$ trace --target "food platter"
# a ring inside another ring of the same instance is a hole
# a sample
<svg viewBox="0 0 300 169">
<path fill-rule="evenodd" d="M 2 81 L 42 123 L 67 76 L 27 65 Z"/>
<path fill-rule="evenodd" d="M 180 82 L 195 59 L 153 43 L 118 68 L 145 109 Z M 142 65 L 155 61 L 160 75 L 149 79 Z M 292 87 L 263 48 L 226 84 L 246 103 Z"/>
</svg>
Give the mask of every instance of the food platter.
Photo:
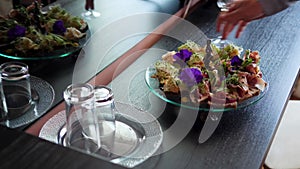
<svg viewBox="0 0 300 169">
<path fill-rule="evenodd" d="M 265 90 L 261 92 L 260 93 L 260 94 L 256 96 L 239 103 L 238 104 L 236 108 L 227 107 L 222 107 L 211 109 L 209 105 L 207 104 L 193 104 L 180 101 L 182 97 L 187 97 L 183 94 L 176 94 L 164 92 L 162 90 L 158 80 L 151 77 L 156 73 L 156 69 L 152 66 L 151 66 L 147 68 L 145 75 L 145 81 L 150 91 L 155 95 L 166 102 L 181 107 L 196 110 L 203 111 L 224 112 L 228 111 L 232 111 L 247 107 L 256 103 L 264 97 L 268 90 L 268 86 L 266 86 Z M 266 81 L 268 80 L 266 76 L 264 76 Z"/>
<path fill-rule="evenodd" d="M 90 30 L 87 30 L 86 32 L 86 36 L 80 39 L 78 43 L 79 45 L 78 47 L 74 47 L 70 46 L 68 47 L 58 49 L 50 52 L 42 50 L 37 51 L 33 52 L 30 52 L 26 54 L 20 53 L 8 54 L 10 53 L 4 52 L 10 47 L 12 47 L 12 45 L 4 45 L 1 47 L 0 45 L 0 57 L 17 60 L 42 60 L 55 59 L 67 57 L 82 49 L 82 48 L 88 40 L 90 38 L 91 34 Z"/>
<path fill-rule="evenodd" d="M 221 48 L 209 41 L 207 45 L 203 47 L 191 41 L 187 42 L 179 46 L 177 51 L 170 51 L 166 53 L 158 60 L 146 70 L 145 81 L 151 92 L 166 102 L 179 106 L 196 110 L 220 112 L 235 110 L 246 107 L 255 103 L 260 100 L 264 96 L 268 89 L 268 80 L 261 70 L 259 64 L 261 59 L 260 52 L 248 49 L 242 54 L 242 48 L 233 44 L 228 44 Z"/>
<path fill-rule="evenodd" d="M 17 60 L 41 60 L 61 58 L 69 56 L 79 51 L 83 47 L 90 37 L 91 33 L 86 22 L 79 17 L 70 14 L 62 8 L 58 6 L 51 6 L 47 12 L 41 10 L 35 2 L 32 5 L 26 8 L 22 7 L 15 9 L 6 16 L 8 17 L 0 17 L 0 36 L 0 57 Z"/>
</svg>

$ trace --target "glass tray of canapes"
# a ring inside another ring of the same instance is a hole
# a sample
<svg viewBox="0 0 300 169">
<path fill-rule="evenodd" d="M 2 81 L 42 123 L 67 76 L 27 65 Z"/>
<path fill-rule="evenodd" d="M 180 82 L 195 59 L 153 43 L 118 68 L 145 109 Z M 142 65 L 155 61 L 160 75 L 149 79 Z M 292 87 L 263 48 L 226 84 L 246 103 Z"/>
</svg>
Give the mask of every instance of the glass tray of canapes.
<svg viewBox="0 0 300 169">
<path fill-rule="evenodd" d="M 6 58 L 18 60 L 35 60 L 52 59 L 66 57 L 80 50 L 89 38 L 91 35 L 87 23 L 82 18 L 72 15 L 59 6 L 52 6 L 46 11 L 42 11 L 39 4 L 36 2 L 27 7 L 21 6 L 13 10 L 6 16 L 0 16 L 0 56 Z"/>
<path fill-rule="evenodd" d="M 177 48 L 177 51 L 170 51 L 163 55 L 161 60 L 159 60 L 147 68 L 145 76 L 145 81 L 151 92 L 163 100 L 174 105 L 196 110 L 220 112 L 235 110 L 246 107 L 258 102 L 264 96 L 268 89 L 267 77 L 262 72 L 259 65 L 261 57 L 258 51 L 246 50 L 244 54 L 241 54 L 242 48 L 233 44 L 229 44 L 223 48 L 219 48 L 214 44 L 210 44 L 210 50 L 207 50 L 207 47 L 202 47 L 192 41 L 188 41 Z"/>
</svg>

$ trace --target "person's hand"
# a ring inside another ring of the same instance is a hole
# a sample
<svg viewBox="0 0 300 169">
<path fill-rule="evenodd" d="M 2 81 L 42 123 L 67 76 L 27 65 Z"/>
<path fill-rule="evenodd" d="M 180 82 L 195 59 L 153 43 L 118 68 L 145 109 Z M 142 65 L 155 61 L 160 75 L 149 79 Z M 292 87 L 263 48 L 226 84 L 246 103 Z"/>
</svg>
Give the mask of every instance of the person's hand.
<svg viewBox="0 0 300 169">
<path fill-rule="evenodd" d="M 235 0 L 230 3 L 228 7 L 228 11 L 224 12 L 220 12 L 220 13 L 217 19 L 217 23 L 216 28 L 218 32 L 222 32 L 222 39 L 226 39 L 231 31 L 237 26 L 238 26 L 237 31 L 235 37 L 238 38 L 241 34 L 247 25 L 250 21 L 264 17 L 264 13 L 261 4 L 256 0 Z"/>
</svg>

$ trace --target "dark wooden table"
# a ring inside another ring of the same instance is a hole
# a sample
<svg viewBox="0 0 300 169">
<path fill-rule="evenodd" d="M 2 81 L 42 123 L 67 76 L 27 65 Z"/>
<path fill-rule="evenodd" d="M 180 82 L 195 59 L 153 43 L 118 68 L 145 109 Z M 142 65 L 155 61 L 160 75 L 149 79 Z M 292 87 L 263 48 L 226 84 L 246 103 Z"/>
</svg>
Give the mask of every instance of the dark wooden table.
<svg viewBox="0 0 300 169">
<path fill-rule="evenodd" d="M 164 141 L 161 148 L 167 151 L 151 158 L 135 168 L 187 168 L 191 169 L 196 168 L 242 168 L 249 169 L 260 168 L 263 163 L 287 102 L 290 96 L 293 85 L 299 71 L 300 63 L 299 49 L 300 37 L 300 13 L 299 15 L 300 3 L 279 14 L 250 23 L 240 39 L 229 38 L 236 43 L 247 49 L 259 50 L 262 56 L 261 67 L 264 74 L 268 79 L 269 89 L 265 96 L 257 103 L 243 109 L 224 113 L 216 130 L 213 134 L 205 143 L 199 144 L 197 140 L 203 124 L 202 118 L 197 116 L 197 112 L 191 112 L 163 102 L 151 93 L 144 82 L 144 76 L 145 68 L 154 63 L 154 61 L 160 58 L 156 49 L 162 51 L 173 50 L 179 45 L 180 41 L 190 39 L 199 42 L 203 41 L 203 33 L 208 37 L 214 37 L 218 35 L 215 31 L 215 21 L 218 11 L 214 5 L 196 8 L 187 19 L 188 23 L 174 27 L 170 31 L 171 36 L 164 36 L 147 51 L 117 76 L 113 80 L 109 85 L 113 90 L 117 101 L 131 104 L 151 113 L 157 117 L 164 131 Z M 88 168 L 119 168 L 106 162 L 39 139 L 22 132 L 1 127 L 0 132 L 3 139 L 1 139 L 0 168 L 77 168 L 81 167 Z M 61 77 L 53 76 L 53 83 L 59 85 L 58 81 L 65 85 L 66 80 Z M 170 130 L 174 124 L 182 130 L 187 129 L 183 136 L 180 130 Z M 130 55 L 123 60 L 130 60 Z M 190 113 L 187 120 L 185 113 Z M 185 116 L 177 116 L 178 113 Z M 179 40 L 174 38 L 180 36 Z"/>
<path fill-rule="evenodd" d="M 300 59 L 299 50 L 300 38 L 299 19 L 300 15 L 297 11 L 300 7 L 300 3 L 283 12 L 268 18 L 253 22 L 247 27 L 240 39 L 234 39 L 232 34 L 229 39 L 230 40 L 246 49 L 259 50 L 262 57 L 260 65 L 265 77 L 268 79 L 269 89 L 262 100 L 246 108 L 235 111 L 224 112 L 219 124 L 216 130 L 213 134 L 205 143 L 201 144 L 197 142 L 203 123 L 200 118 L 196 120 L 192 119 L 189 123 L 195 123 L 189 132 L 180 143 L 170 150 L 156 158 L 160 158 L 154 168 L 222 168 L 238 168 L 249 169 L 260 168 L 263 163 L 285 107 L 290 95 L 291 90 L 300 68 Z M 131 104 L 158 116 L 166 134 L 163 146 L 168 149 L 168 144 L 173 143 L 170 139 L 175 142 L 182 133 L 178 130 L 170 134 L 169 130 L 176 125 L 182 125 L 182 128 L 189 128 L 187 118 L 175 116 L 179 112 L 191 116 L 189 111 L 181 110 L 177 107 L 166 105 L 160 101 L 150 92 L 144 81 L 144 76 L 145 68 L 160 58 L 159 52 L 152 50 L 154 49 L 171 50 L 176 49 L 181 42 L 168 36 L 163 38 L 126 70 L 110 84 L 116 95 L 117 100 Z M 198 8 L 186 19 L 196 26 L 210 38 L 219 35 L 215 30 L 215 21 L 218 12 L 214 6 Z M 190 39 L 201 42 L 202 41 L 201 32 L 195 31 L 193 27 L 186 23 L 173 29 L 174 35 L 181 32 L 185 32 L 185 36 L 181 37 L 183 39 Z M 150 162 L 146 162 L 139 167 L 142 168 L 149 168 Z M 166 106 L 166 108 L 158 108 L 156 107 Z"/>
</svg>

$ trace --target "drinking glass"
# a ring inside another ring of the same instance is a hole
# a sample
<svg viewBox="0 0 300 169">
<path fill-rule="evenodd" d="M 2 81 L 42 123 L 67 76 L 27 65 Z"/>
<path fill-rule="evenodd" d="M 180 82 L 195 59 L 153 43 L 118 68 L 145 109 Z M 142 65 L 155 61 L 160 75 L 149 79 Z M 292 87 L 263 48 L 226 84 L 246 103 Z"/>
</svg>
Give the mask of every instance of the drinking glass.
<svg viewBox="0 0 300 169">
<path fill-rule="evenodd" d="M 218 8 L 219 7 L 221 12 L 227 12 L 228 10 L 228 4 L 233 0 L 218 0 L 217 3 Z"/>
<path fill-rule="evenodd" d="M 2 89 L 4 94 L 5 99 L 8 113 L 7 116 L 8 119 L 12 119 L 20 116 L 27 112 L 32 106 L 32 99 L 31 92 L 30 77 L 28 65 L 24 63 L 18 62 L 7 62 L 0 65 L 0 69 L 2 85 Z"/>
<path fill-rule="evenodd" d="M 2 124 L 6 126 L 8 126 L 8 111 L 7 107 L 4 93 L 2 83 L 1 73 L 0 75 L 0 124 Z"/>
<path fill-rule="evenodd" d="M 90 19 L 99 17 L 101 14 L 99 12 L 95 11 L 94 2 L 94 0 L 85 0 L 85 9 L 86 11 L 82 13 L 82 16 L 87 19 Z"/>
<path fill-rule="evenodd" d="M 233 43 L 229 40 L 226 40 L 222 39 L 222 36 L 218 36 L 217 38 L 211 38 L 211 43 L 215 45 L 216 47 L 220 49 L 225 47 L 230 44 L 231 44 Z"/>
<path fill-rule="evenodd" d="M 215 46 L 216 44 L 216 47 L 220 48 L 224 48 L 227 45 L 232 43 L 231 41 L 222 39 L 222 36 L 217 36 L 216 38 L 212 38 L 211 40 L 211 44 L 212 42 Z M 234 0 L 218 0 L 217 2 L 217 6 L 218 6 L 221 12 L 226 12 L 228 11 L 228 7 L 229 3 L 230 3 Z"/>
<path fill-rule="evenodd" d="M 101 152 L 97 152 L 102 156 L 107 157 L 111 157 L 109 156 L 113 155 L 114 141 L 116 126 L 115 119 L 115 115 L 117 112 L 117 110 L 115 106 L 114 97 L 113 93 L 111 89 L 105 86 L 95 86 L 94 90 L 95 94 L 95 108 L 96 120 L 98 124 L 100 136 L 101 144 Z"/>
<path fill-rule="evenodd" d="M 72 84 L 68 86 L 64 92 L 64 97 L 66 109 L 66 130 L 67 128 L 65 139 L 65 145 L 72 148 L 88 153 L 94 153 L 99 150 L 101 146 L 99 129 L 94 110 L 94 103 L 95 99 L 94 94 L 94 90 L 93 86 L 87 83 L 83 83 L 81 84 Z"/>
</svg>

